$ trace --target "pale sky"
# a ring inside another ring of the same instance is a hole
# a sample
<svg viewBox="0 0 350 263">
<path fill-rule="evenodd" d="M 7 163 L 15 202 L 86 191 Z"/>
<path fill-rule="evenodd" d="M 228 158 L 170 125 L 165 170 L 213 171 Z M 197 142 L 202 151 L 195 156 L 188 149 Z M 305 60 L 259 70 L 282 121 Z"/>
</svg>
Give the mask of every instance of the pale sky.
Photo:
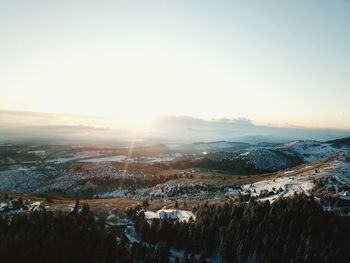
<svg viewBox="0 0 350 263">
<path fill-rule="evenodd" d="M 113 117 L 134 122 L 144 122 L 153 117 L 163 115 L 187 115 L 206 119 L 246 117 L 256 123 L 283 126 L 299 126 L 350 129 L 350 1 L 188 1 L 115 1 L 32 1 L 0 0 L 0 109 L 80 114 Z"/>
</svg>

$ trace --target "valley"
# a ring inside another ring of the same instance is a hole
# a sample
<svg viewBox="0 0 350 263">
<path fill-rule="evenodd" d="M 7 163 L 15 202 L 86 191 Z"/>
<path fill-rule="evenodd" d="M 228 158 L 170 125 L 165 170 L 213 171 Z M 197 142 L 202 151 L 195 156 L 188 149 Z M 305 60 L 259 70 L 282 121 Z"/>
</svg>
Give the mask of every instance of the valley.
<svg viewBox="0 0 350 263">
<path fill-rule="evenodd" d="M 329 142 L 325 143 L 313 141 L 295 141 L 282 145 L 268 144 L 252 145 L 226 142 L 198 143 L 173 147 L 165 145 L 152 145 L 116 148 L 112 147 L 93 147 L 69 145 L 1 145 L 2 156 L 0 168 L 0 216 L 7 218 L 28 214 L 44 213 L 63 214 L 68 216 L 93 213 L 96 218 L 103 221 L 107 228 L 114 229 L 119 245 L 121 238 L 127 240 L 127 250 L 140 246 L 156 249 L 154 237 L 147 235 L 145 228 L 170 220 L 171 224 L 200 224 L 205 216 L 202 211 L 208 207 L 249 206 L 256 203 L 271 205 L 300 198 L 312 199 L 326 212 L 331 212 L 337 217 L 350 217 L 350 147 L 346 144 Z M 186 259 L 186 248 L 176 243 L 169 250 L 168 260 L 175 262 L 177 258 Z M 206 261 L 220 262 L 222 258 L 219 252 L 211 251 L 204 257 Z M 198 260 L 201 254 L 193 254 Z M 243 173 L 238 172 L 245 168 Z M 147 231 L 159 231 L 155 229 Z"/>
<path fill-rule="evenodd" d="M 77 197 L 83 202 L 88 203 L 92 209 L 106 212 L 114 207 L 123 208 L 133 207 L 147 201 L 150 209 L 173 208 L 176 202 L 184 209 L 191 210 L 202 202 L 221 203 L 232 201 L 255 199 L 272 202 L 281 197 L 291 196 L 295 193 L 315 194 L 315 196 L 332 204 L 339 200 L 347 205 L 349 181 L 349 149 L 347 145 L 334 146 L 330 143 L 323 143 L 312 141 L 296 141 L 281 145 L 258 146 L 226 142 L 198 143 L 170 148 L 165 145 L 142 146 L 133 148 L 104 148 L 63 145 L 3 145 L 0 172 L 0 180 L 1 190 L 8 195 L 28 197 L 39 201 L 42 196 L 54 200 L 49 209 L 61 209 L 67 211 L 74 205 L 74 201 Z M 255 168 L 256 173 L 248 174 L 235 173 L 235 168 L 222 170 L 212 169 L 206 162 L 224 163 L 238 160 L 244 165 Z"/>
</svg>

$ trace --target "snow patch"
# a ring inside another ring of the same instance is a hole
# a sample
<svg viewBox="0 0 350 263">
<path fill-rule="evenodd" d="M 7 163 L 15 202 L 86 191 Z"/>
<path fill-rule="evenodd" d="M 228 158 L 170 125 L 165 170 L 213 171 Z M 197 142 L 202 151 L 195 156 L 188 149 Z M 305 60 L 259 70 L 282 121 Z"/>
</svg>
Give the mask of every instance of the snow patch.
<svg viewBox="0 0 350 263">
<path fill-rule="evenodd" d="M 183 210 L 165 209 L 161 209 L 156 212 L 150 211 L 146 211 L 145 214 L 145 219 L 149 220 L 158 218 L 161 219 L 166 219 L 179 220 L 179 222 L 188 222 L 191 217 L 192 217 L 193 220 L 195 220 L 195 215 L 190 211 Z"/>
<path fill-rule="evenodd" d="M 120 162 L 124 161 L 128 158 L 124 155 L 115 155 L 117 156 L 112 156 L 104 157 L 89 159 L 80 160 L 79 162 L 114 162 L 112 161 Z"/>
</svg>

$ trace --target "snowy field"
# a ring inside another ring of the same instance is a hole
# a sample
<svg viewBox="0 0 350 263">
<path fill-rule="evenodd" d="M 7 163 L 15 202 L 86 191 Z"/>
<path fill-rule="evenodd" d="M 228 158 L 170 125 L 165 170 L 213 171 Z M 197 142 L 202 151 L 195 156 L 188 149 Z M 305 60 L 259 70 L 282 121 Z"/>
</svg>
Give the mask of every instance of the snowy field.
<svg viewBox="0 0 350 263">
<path fill-rule="evenodd" d="M 131 158 L 127 158 L 127 156 L 123 155 L 110 156 L 97 158 L 87 159 L 80 160 L 80 162 L 96 162 L 94 163 L 103 162 L 114 162 L 114 161 L 118 162 L 122 162 L 127 161 L 133 163 L 147 163 L 152 164 L 150 163 L 167 162 L 172 161 L 179 157 L 181 157 L 181 155 L 177 154 L 164 154 L 166 155 L 149 156 L 141 157 L 135 158 L 137 157 Z"/>
<path fill-rule="evenodd" d="M 309 194 L 309 190 L 310 192 L 314 186 L 313 180 L 313 176 L 306 177 L 302 175 L 290 177 L 282 177 L 270 180 L 264 180 L 251 184 L 247 184 L 242 187 L 246 194 L 250 190 L 251 196 L 258 197 L 262 192 L 275 193 L 269 197 L 261 198 L 261 200 L 268 200 L 272 202 L 278 198 L 276 197 L 286 197 L 291 196 L 295 193 L 302 193 Z"/>
<path fill-rule="evenodd" d="M 103 198 L 120 198 L 131 197 L 145 190 L 145 188 L 141 188 L 133 189 L 124 188 L 122 189 L 117 189 L 113 191 L 108 192 L 104 192 L 97 194 L 99 195 L 94 195 L 95 199 L 96 197 Z"/>
<path fill-rule="evenodd" d="M 85 152 L 80 152 L 73 154 L 69 154 L 58 158 L 47 160 L 47 162 L 51 162 L 56 164 L 67 163 L 65 162 L 75 161 L 81 159 L 92 157 L 94 157 L 102 155 L 102 153 L 98 152 L 87 151 Z"/>
<path fill-rule="evenodd" d="M 45 150 L 36 150 L 34 151 L 30 151 L 26 153 L 31 154 L 33 154 L 43 158 L 44 157 L 45 157 L 47 153 L 46 152 Z"/>
<path fill-rule="evenodd" d="M 53 191 L 66 192 L 76 192 L 97 189 L 99 181 L 104 182 L 116 179 L 143 180 L 145 175 L 141 172 L 136 172 L 126 171 L 114 167 L 108 164 L 98 164 L 89 166 L 86 170 L 77 171 L 68 168 L 60 169 L 58 163 L 50 163 L 50 166 L 38 166 L 30 164 L 30 166 L 16 165 L 8 166 L 6 170 L 0 171 L 0 188 L 3 189 L 16 192 L 25 192 L 44 193 Z M 100 194 L 104 197 L 123 197 L 135 194 L 135 190 L 131 191 L 127 188 L 118 190 Z"/>
<path fill-rule="evenodd" d="M 282 151 L 287 154 L 296 154 L 304 160 L 304 161 L 309 162 L 315 161 L 325 157 L 330 156 L 344 150 L 346 148 L 334 148 L 331 144 L 327 143 L 321 143 L 316 141 L 308 140 L 300 140 L 296 141 L 293 141 L 275 148 Z"/>
<path fill-rule="evenodd" d="M 14 165 L 11 170 L 0 171 L 0 188 L 12 191 L 22 192 L 31 191 L 33 192 L 43 185 L 43 182 L 47 180 L 47 176 L 39 171 L 37 171 L 35 167 L 26 167 Z"/>
<path fill-rule="evenodd" d="M 336 160 L 327 168 L 321 172 L 325 177 L 325 185 L 328 190 L 333 188 L 336 193 L 334 196 L 336 196 L 340 199 L 350 201 L 350 191 L 348 190 L 350 187 L 350 160 L 343 156 Z"/>
<path fill-rule="evenodd" d="M 145 191 L 140 197 L 140 199 L 151 199 L 149 200 L 177 197 L 187 198 L 188 197 L 211 197 L 220 196 L 224 193 L 227 188 L 226 186 L 216 185 L 209 184 L 204 182 L 194 182 L 192 183 L 179 183 L 171 184 L 167 185 L 157 186 L 153 188 L 149 191 Z"/>
<path fill-rule="evenodd" d="M 161 209 L 156 212 L 150 211 L 146 211 L 145 214 L 145 219 L 147 219 L 148 220 L 157 218 L 162 219 L 168 219 L 179 220 L 179 222 L 188 222 L 191 217 L 192 217 L 193 220 L 195 220 L 195 215 L 190 211 L 183 210 L 165 209 Z"/>
<path fill-rule="evenodd" d="M 332 180 L 328 180 L 330 185 L 332 181 L 334 185 L 335 184 L 341 184 L 345 185 L 350 186 L 350 161 L 346 160 L 344 157 L 338 159 L 332 163 L 332 164 L 329 168 L 324 171 L 327 175 L 333 177 Z"/>
<path fill-rule="evenodd" d="M 178 156 L 177 154 L 172 155 L 168 154 L 164 154 L 166 155 L 161 155 L 149 157 L 144 157 L 136 158 L 132 161 L 139 163 L 152 163 L 163 162 L 167 162 L 175 160 Z"/>
<path fill-rule="evenodd" d="M 117 156 L 112 156 L 96 158 L 80 160 L 80 162 L 91 162 L 95 163 L 100 162 L 115 162 L 113 161 L 120 162 L 124 161 L 128 158 L 124 155 L 115 155 Z"/>
</svg>

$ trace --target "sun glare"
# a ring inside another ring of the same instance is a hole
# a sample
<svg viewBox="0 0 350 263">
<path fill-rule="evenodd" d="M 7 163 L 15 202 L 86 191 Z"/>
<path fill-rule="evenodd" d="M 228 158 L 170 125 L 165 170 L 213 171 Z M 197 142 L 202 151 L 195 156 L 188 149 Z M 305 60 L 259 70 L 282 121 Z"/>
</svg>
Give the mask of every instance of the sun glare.
<svg viewBox="0 0 350 263">
<path fill-rule="evenodd" d="M 138 129 L 142 129 L 146 128 L 150 126 L 152 122 L 152 117 L 148 116 L 138 115 L 131 115 L 129 116 L 125 116 L 125 118 L 123 118 L 123 122 L 128 126 L 132 128 Z"/>
</svg>

